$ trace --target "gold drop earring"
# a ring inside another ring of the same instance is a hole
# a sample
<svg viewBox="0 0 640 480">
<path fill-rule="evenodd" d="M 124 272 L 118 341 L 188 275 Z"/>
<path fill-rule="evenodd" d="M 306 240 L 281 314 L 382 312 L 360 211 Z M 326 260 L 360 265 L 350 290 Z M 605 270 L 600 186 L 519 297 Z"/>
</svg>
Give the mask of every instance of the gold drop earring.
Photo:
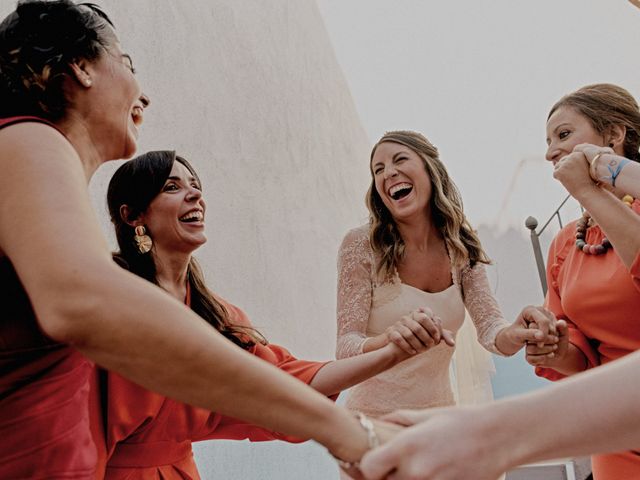
<svg viewBox="0 0 640 480">
<path fill-rule="evenodd" d="M 135 231 L 134 240 L 138 249 L 138 251 L 142 254 L 148 253 L 152 249 L 153 242 L 150 236 L 146 234 L 146 230 L 144 226 L 136 226 Z"/>
</svg>

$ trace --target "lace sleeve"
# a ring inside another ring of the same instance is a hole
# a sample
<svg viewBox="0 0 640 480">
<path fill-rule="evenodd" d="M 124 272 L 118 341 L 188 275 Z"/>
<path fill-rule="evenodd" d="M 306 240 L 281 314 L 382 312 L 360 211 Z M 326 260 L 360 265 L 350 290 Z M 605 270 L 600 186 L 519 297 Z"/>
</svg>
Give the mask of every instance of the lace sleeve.
<svg viewBox="0 0 640 480">
<path fill-rule="evenodd" d="M 360 227 L 347 233 L 343 241 L 338 254 L 337 326 L 337 339 L 336 358 L 346 358 L 363 353 L 363 346 L 366 339 L 366 329 L 370 313 L 372 292 L 371 269 L 371 252 L 366 227 Z"/>
<path fill-rule="evenodd" d="M 468 265 L 462 269 L 461 275 L 461 283 L 465 305 L 472 319 L 477 331 L 477 336 L 478 340 L 483 347 L 493 353 L 504 356 L 497 348 L 495 343 L 498 332 L 510 324 L 505 320 L 495 297 L 491 291 L 484 264 L 478 262 L 472 268 Z"/>
</svg>

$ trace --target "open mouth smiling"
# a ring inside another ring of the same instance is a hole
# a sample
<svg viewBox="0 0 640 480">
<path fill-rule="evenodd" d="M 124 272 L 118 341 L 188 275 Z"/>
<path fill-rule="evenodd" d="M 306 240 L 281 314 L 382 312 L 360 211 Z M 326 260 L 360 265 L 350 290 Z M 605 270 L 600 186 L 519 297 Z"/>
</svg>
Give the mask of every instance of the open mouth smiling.
<svg viewBox="0 0 640 480">
<path fill-rule="evenodd" d="M 388 195 L 394 200 L 399 200 L 407 196 L 413 190 L 413 186 L 409 183 L 404 182 L 391 186 L 388 191 Z"/>
<path fill-rule="evenodd" d="M 178 220 L 185 223 L 190 223 L 203 221 L 204 219 L 204 215 L 202 210 L 193 210 L 178 218 L 180 219 Z"/>
</svg>

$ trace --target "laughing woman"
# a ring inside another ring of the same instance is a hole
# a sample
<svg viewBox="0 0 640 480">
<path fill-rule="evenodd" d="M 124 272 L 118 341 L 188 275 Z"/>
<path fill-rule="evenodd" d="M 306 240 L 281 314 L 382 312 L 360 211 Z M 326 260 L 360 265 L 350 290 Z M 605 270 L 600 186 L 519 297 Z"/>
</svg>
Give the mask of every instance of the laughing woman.
<svg viewBox="0 0 640 480">
<path fill-rule="evenodd" d="M 427 351 L 355 387 L 347 401 L 348 407 L 376 417 L 400 408 L 413 409 L 454 404 L 454 398 L 449 377 L 449 366 L 453 352 L 451 339 L 441 337 L 440 332 L 457 332 L 464 322 L 466 306 L 476 327 L 479 341 L 488 351 L 503 355 L 513 355 L 529 341 L 555 343 L 555 320 L 539 308 L 526 307 L 512 325 L 506 322 L 490 290 L 484 267 L 489 261 L 463 213 L 460 195 L 439 158 L 437 149 L 421 134 L 409 131 L 387 132 L 372 149 L 370 164 L 372 182 L 366 197 L 371 219 L 369 224 L 353 230 L 346 235 L 339 252 L 337 358 L 344 358 L 363 354 L 395 343 L 407 352 Z M 536 329 L 527 329 L 531 321 L 540 326 Z"/>
<path fill-rule="evenodd" d="M 554 174 L 586 210 L 581 218 L 564 226 L 551 243 L 547 263 L 547 306 L 558 318 L 565 319 L 570 328 L 568 337 L 563 336 L 554 358 L 542 357 L 534 345 L 527 346 L 527 361 L 536 367 L 536 374 L 552 380 L 557 380 L 613 361 L 640 349 L 640 331 L 637 326 L 640 307 L 640 245 L 638 241 L 640 229 L 640 201 L 626 194 L 637 194 L 638 188 L 633 181 L 640 159 L 640 108 L 631 94 L 621 87 L 610 84 L 596 84 L 583 87 L 563 97 L 551 108 L 546 125 L 548 147 L 546 157 L 554 166 Z M 640 477 L 640 453 L 636 451 L 592 456 L 594 480 L 610 480 Z"/>
<path fill-rule="evenodd" d="M 212 327 L 237 346 L 290 374 L 329 397 L 411 356 L 392 344 L 359 358 L 328 362 L 314 362 L 295 359 L 285 348 L 267 342 L 251 325 L 247 316 L 242 310 L 214 294 L 206 287 L 201 270 L 191 254 L 206 242 L 204 219 L 206 210 L 199 178 L 190 163 L 170 151 L 148 152 L 122 165 L 109 183 L 108 203 L 120 250 L 115 258 L 123 267 L 157 285 L 188 306 Z M 210 439 L 295 440 L 235 419 L 192 407 L 146 390 L 116 374 L 104 372 L 103 379 L 107 401 L 105 420 L 108 458 L 106 479 L 168 479 L 199 478 L 191 449 L 191 442 Z"/>
</svg>

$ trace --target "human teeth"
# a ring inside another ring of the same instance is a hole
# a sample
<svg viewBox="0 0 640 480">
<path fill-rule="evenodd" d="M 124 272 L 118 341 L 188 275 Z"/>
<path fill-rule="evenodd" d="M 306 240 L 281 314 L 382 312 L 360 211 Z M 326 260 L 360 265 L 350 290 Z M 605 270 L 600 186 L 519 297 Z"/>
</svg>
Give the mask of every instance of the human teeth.
<svg viewBox="0 0 640 480">
<path fill-rule="evenodd" d="M 203 213 L 200 211 L 193 211 L 188 213 L 181 217 L 180 218 L 181 221 L 188 220 L 202 220 L 203 218 Z"/>
<path fill-rule="evenodd" d="M 391 187 L 389 190 L 389 196 L 393 196 L 398 192 L 404 189 L 408 188 L 412 188 L 412 185 L 408 183 L 401 183 Z"/>
</svg>

